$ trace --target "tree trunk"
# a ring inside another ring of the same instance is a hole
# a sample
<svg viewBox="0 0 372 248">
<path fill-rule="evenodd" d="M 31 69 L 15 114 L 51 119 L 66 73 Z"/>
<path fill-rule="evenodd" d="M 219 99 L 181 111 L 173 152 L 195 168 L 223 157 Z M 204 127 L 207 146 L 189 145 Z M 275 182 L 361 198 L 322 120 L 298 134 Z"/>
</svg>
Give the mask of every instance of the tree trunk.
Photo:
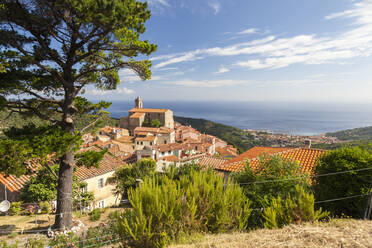
<svg viewBox="0 0 372 248">
<path fill-rule="evenodd" d="M 73 178 L 74 168 L 74 152 L 72 148 L 62 157 L 60 162 L 59 175 L 58 179 L 57 194 L 57 208 L 56 212 L 54 228 L 59 229 L 70 228 L 72 225 L 72 212 L 73 208 L 72 193 Z M 71 93 L 73 89 L 70 89 L 69 93 L 66 92 L 65 100 L 63 109 L 64 111 L 62 126 L 61 126 L 63 130 L 72 134 L 74 133 L 75 129 L 74 125 L 73 116 L 75 112 L 73 105 L 73 97 Z"/>
<path fill-rule="evenodd" d="M 61 229 L 68 228 L 72 226 L 72 190 L 74 163 L 74 152 L 72 151 L 66 153 L 63 157 L 60 164 L 59 173 L 57 192 L 57 210 L 56 212 L 54 228 Z"/>
</svg>

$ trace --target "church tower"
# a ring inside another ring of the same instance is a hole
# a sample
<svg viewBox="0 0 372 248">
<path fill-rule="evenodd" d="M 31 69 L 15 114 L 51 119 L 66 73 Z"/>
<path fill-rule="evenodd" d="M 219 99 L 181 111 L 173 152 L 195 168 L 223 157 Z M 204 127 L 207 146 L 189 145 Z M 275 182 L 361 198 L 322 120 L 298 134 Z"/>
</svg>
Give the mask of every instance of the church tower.
<svg viewBox="0 0 372 248">
<path fill-rule="evenodd" d="M 138 96 L 135 100 L 135 108 L 143 108 L 143 104 L 142 99 Z"/>
</svg>

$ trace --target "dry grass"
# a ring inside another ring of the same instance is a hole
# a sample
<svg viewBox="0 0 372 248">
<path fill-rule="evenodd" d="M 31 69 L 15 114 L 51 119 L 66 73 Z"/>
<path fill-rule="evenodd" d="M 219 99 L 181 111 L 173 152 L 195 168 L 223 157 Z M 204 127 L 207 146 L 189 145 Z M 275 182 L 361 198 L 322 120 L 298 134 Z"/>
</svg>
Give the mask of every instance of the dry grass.
<svg viewBox="0 0 372 248">
<path fill-rule="evenodd" d="M 330 248 L 335 247 L 339 248 L 360 247 L 372 248 L 372 221 L 368 221 L 347 219 L 335 219 L 329 222 L 299 225 L 293 225 L 287 226 L 281 229 L 273 230 L 269 230 L 265 229 L 253 231 L 249 233 L 236 233 L 230 234 L 208 235 L 204 236 L 200 241 L 196 241 L 189 244 L 170 246 L 173 248 L 227 248 L 270 247 L 285 247 L 289 248 L 300 247 L 307 247 L 312 248 L 325 247 Z"/>
</svg>

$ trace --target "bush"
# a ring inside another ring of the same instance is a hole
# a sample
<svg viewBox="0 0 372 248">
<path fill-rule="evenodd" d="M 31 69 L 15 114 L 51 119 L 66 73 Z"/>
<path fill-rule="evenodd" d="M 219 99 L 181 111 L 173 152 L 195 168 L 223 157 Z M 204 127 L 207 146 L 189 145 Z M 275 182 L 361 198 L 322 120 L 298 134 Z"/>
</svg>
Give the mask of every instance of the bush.
<svg viewBox="0 0 372 248">
<path fill-rule="evenodd" d="M 40 205 L 41 212 L 42 214 L 46 214 L 50 213 L 52 208 L 51 209 L 51 205 L 47 202 L 41 202 Z"/>
<path fill-rule="evenodd" d="M 101 215 L 101 210 L 97 208 L 93 210 L 90 214 L 90 220 L 92 221 L 96 221 L 100 219 Z"/>
<path fill-rule="evenodd" d="M 331 202 L 321 203 L 321 206 L 325 209 L 330 211 L 333 215 L 338 216 L 345 215 L 358 218 L 363 217 L 368 198 L 367 194 L 372 191 L 372 170 L 363 170 L 372 166 L 372 152 L 366 148 L 356 147 L 346 147 L 328 152 L 320 158 L 318 165 L 316 168 L 316 174 L 322 174 L 362 169 L 362 171 L 353 172 L 315 178 L 314 187 L 315 197 L 317 201 L 321 201 L 358 195 L 367 195 L 364 197 L 360 197 Z"/>
<path fill-rule="evenodd" d="M 117 216 L 115 226 L 116 232 L 120 235 L 124 246 L 139 247 L 163 247 L 171 241 L 179 238 L 183 235 L 190 234 L 194 232 L 210 232 L 214 233 L 233 230 L 241 230 L 245 228 L 247 224 L 247 220 L 250 214 L 249 203 L 239 186 L 230 182 L 225 186 L 222 178 L 211 171 L 203 172 L 191 171 L 189 175 L 180 176 L 180 180 L 172 180 L 165 176 L 161 178 L 148 178 L 138 187 L 129 191 L 129 199 L 134 209 L 125 211 Z"/>
<path fill-rule="evenodd" d="M 265 208 L 263 213 L 263 217 L 265 220 L 264 226 L 267 228 L 280 228 L 285 225 L 293 223 L 298 224 L 305 222 L 311 222 L 319 220 L 329 215 L 329 212 L 323 212 L 321 208 L 315 212 L 314 207 L 314 195 L 306 192 L 303 188 L 297 185 L 295 190 L 295 194 L 292 195 L 288 194 L 284 201 L 281 197 L 273 198 L 268 202 L 269 207 Z"/>
<path fill-rule="evenodd" d="M 265 155 L 258 158 L 260 159 L 257 167 L 253 170 L 249 164 L 240 172 L 232 174 L 232 178 L 238 183 L 241 184 L 245 194 L 251 201 L 252 208 L 264 208 L 268 206 L 267 204 L 272 199 L 279 197 L 284 198 L 289 194 L 295 194 L 296 190 L 296 184 L 302 187 L 306 190 L 310 190 L 310 185 L 311 181 L 309 175 L 302 172 L 299 164 L 283 158 L 279 156 L 273 156 Z M 249 219 L 251 228 L 263 227 L 265 221 L 262 216 L 262 212 L 254 211 Z M 266 183 L 255 183 L 264 181 Z"/>
<path fill-rule="evenodd" d="M 12 202 L 10 207 L 9 212 L 12 215 L 20 215 L 22 210 L 21 207 L 21 202 Z"/>
</svg>

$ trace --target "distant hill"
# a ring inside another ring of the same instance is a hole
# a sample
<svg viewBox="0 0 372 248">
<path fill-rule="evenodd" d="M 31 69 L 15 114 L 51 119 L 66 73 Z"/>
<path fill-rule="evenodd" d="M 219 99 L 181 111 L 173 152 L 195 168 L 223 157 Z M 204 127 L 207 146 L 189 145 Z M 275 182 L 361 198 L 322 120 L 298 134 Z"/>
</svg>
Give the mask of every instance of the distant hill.
<svg viewBox="0 0 372 248">
<path fill-rule="evenodd" d="M 209 134 L 217 137 L 227 142 L 237 148 L 239 152 L 243 152 L 255 146 L 270 146 L 271 144 L 268 140 L 260 140 L 258 141 L 253 138 L 255 137 L 251 135 L 239 128 L 210 121 L 208 120 L 174 116 L 174 120 L 184 125 L 190 125 L 194 128 L 198 130 L 199 132 Z"/>
<path fill-rule="evenodd" d="M 337 137 L 340 140 L 347 141 L 366 140 L 372 140 L 372 126 L 368 126 L 370 127 L 366 127 L 351 129 L 345 130 L 336 132 L 326 133 L 326 137 L 327 136 Z"/>
</svg>

